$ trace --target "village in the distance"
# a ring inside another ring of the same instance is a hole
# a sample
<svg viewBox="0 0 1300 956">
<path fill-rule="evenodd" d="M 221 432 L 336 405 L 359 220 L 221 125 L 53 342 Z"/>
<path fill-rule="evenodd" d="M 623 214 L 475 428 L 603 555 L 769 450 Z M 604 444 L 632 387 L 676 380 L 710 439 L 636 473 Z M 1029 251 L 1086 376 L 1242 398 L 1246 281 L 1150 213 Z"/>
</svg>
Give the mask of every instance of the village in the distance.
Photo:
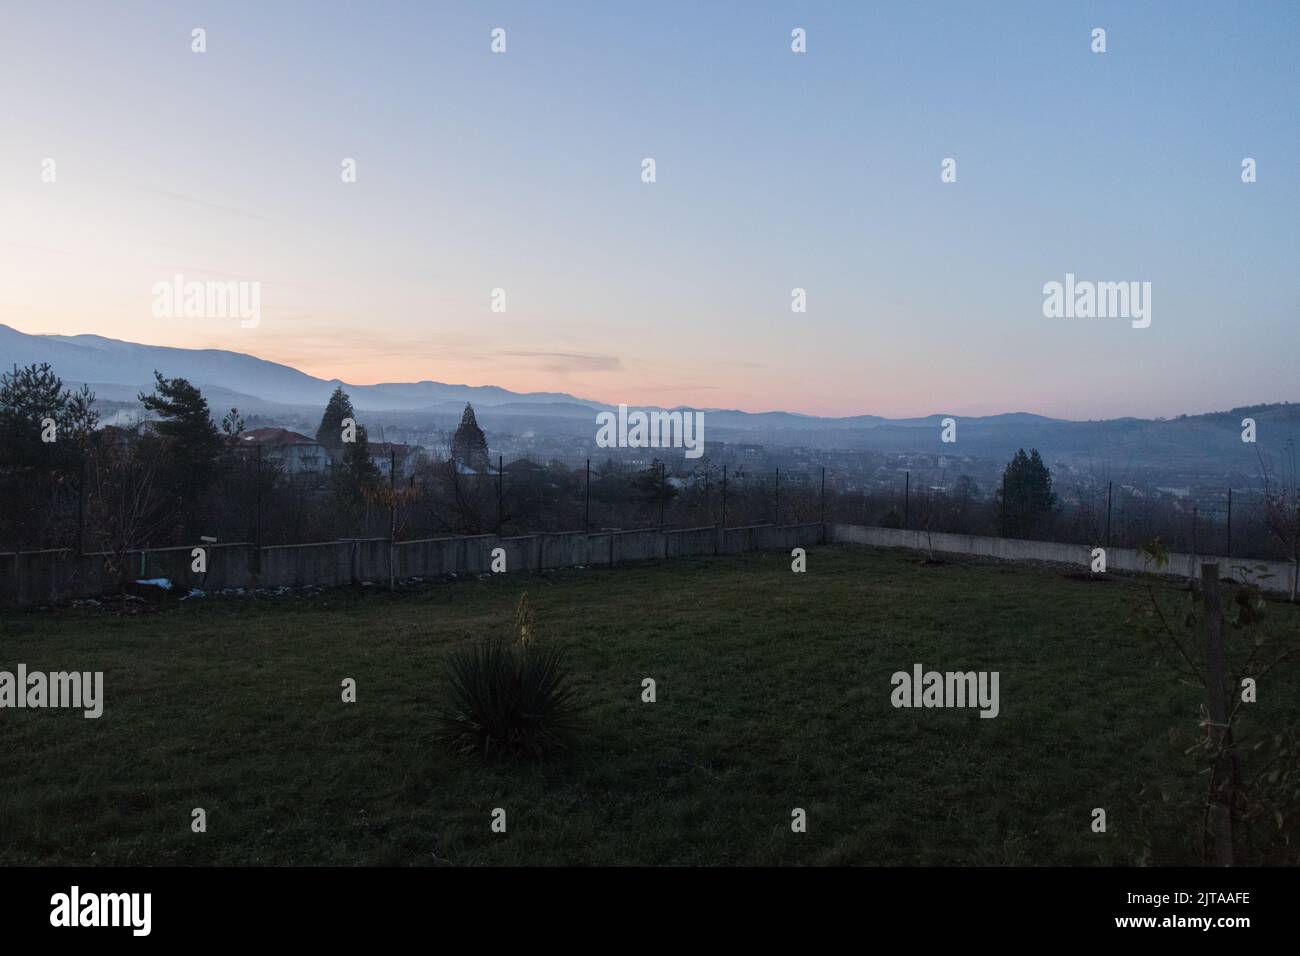
<svg viewBox="0 0 1300 956">
<path fill-rule="evenodd" d="M 702 442 L 694 452 L 682 447 L 613 447 L 599 441 L 597 418 L 608 406 L 561 393 L 515 393 L 499 388 L 420 383 L 357 386 L 314 378 L 287 367 L 238 353 L 165 349 L 90 336 L 40 336 L 0 326 L 9 354 L 49 368 L 66 389 L 85 388 L 94 395 L 97 425 L 139 438 L 157 431 L 159 414 L 145 406 L 149 378 L 172 376 L 197 388 L 214 421 L 230 417 L 229 451 L 241 462 L 258 462 L 265 497 L 278 488 L 286 500 L 261 527 L 262 539 L 287 543 L 388 530 L 365 517 L 343 525 L 336 497 L 345 452 L 366 459 L 362 470 L 380 484 L 404 489 L 409 534 L 555 531 L 798 521 L 812 513 L 879 526 L 1069 541 L 1136 544 L 1158 537 L 1177 549 L 1268 556 L 1278 549 L 1256 497 L 1284 478 L 1295 449 L 1271 439 L 1289 434 L 1300 417 L 1300 404 L 1280 403 L 1165 419 L 1066 421 L 1028 413 L 889 419 L 870 415 L 842 418 L 710 409 L 699 411 Z M 1022 451 L 1041 461 L 1051 487 L 1027 516 L 1028 503 L 1003 489 L 1009 466 Z M 222 532 L 240 537 L 237 516 L 253 506 L 237 496 Z M 352 417 L 362 434 L 356 447 L 341 441 L 342 418 Z M 55 546 L 57 539 L 7 541 L 11 547 Z M 445 502 L 427 509 L 424 523 L 413 501 Z M 287 519 L 313 512 L 331 520 Z"/>
</svg>

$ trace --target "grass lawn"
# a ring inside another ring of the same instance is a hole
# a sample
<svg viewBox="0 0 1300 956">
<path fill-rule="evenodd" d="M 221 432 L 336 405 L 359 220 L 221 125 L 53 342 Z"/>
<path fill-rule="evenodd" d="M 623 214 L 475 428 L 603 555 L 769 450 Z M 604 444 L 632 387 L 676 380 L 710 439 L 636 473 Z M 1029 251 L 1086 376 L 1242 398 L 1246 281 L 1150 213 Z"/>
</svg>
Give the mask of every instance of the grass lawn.
<svg viewBox="0 0 1300 956">
<path fill-rule="evenodd" d="M 809 550 L 807 574 L 791 574 L 789 556 L 771 553 L 437 583 L 411 593 L 333 591 L 311 597 L 209 598 L 124 617 L 100 608 L 0 613 L 0 669 L 103 671 L 106 703 L 98 721 L 71 710 L 0 710 L 0 864 L 1064 864 L 1195 863 L 1193 824 L 1141 789 L 1161 782 L 1189 795 L 1205 786 L 1169 732 L 1194 730 L 1202 694 L 1180 683 L 1154 648 L 1142 646 L 1126 619 L 1137 590 L 1133 580 L 1081 581 L 1061 571 L 976 563 L 923 564 L 913 555 L 829 547 Z M 462 641 L 510 630 L 519 594 L 527 590 L 540 637 L 566 647 L 588 710 L 576 750 L 550 762 L 489 765 L 452 755 L 431 741 L 435 710 L 445 696 L 444 657 Z M 1000 716 L 981 720 L 975 710 L 893 709 L 890 676 L 919 662 L 927 669 L 1000 672 Z M 1252 719 L 1272 725 L 1300 718 L 1296 664 L 1263 682 Z M 1300 645 L 1300 609 L 1272 601 L 1269 626 L 1284 644 Z M 508 833 L 492 834 L 489 815 L 506 808 Z M 1107 833 L 1091 832 L 1092 808 L 1107 809 Z M 341 680 L 357 680 L 357 703 L 341 703 Z M 194 807 L 207 810 L 207 833 L 190 832 Z M 807 833 L 790 832 L 794 807 L 807 810 Z M 640 701 L 645 676 L 657 680 L 657 703 Z"/>
</svg>

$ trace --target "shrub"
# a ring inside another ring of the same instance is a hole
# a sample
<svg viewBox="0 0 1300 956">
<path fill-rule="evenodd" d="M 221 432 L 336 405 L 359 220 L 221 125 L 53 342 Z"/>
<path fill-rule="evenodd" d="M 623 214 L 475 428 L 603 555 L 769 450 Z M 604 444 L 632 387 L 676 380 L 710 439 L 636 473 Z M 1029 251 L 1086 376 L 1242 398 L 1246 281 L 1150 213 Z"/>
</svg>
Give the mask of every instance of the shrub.
<svg viewBox="0 0 1300 956">
<path fill-rule="evenodd" d="M 534 641 L 532 614 L 525 594 L 521 598 L 514 625 L 518 635 L 510 639 L 493 636 L 451 653 L 447 666 L 451 706 L 439 712 L 440 725 L 436 736 L 459 753 L 492 757 L 500 755 L 541 757 L 571 745 L 579 709 L 569 666 L 561 651 Z"/>
</svg>

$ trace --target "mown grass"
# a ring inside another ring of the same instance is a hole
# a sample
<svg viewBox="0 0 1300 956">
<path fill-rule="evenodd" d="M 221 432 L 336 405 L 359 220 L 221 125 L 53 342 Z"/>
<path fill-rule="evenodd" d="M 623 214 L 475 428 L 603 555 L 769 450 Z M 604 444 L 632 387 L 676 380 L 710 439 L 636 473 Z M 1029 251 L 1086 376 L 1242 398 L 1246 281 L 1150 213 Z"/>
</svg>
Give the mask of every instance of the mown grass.
<svg viewBox="0 0 1300 956">
<path fill-rule="evenodd" d="M 808 574 L 791 574 L 789 556 L 764 554 L 440 583 L 412 593 L 334 591 L 313 597 L 213 598 L 122 618 L 107 610 L 75 609 L 0 614 L 0 669 L 105 671 L 106 705 L 98 721 L 71 711 L 0 710 L 0 864 L 1088 864 L 1197 862 L 1190 835 L 1195 823 L 1139 794 L 1157 781 L 1198 793 L 1204 783 L 1169 737 L 1173 728 L 1194 728 L 1199 700 L 1125 624 L 1135 586 L 1121 579 L 1092 584 L 1053 570 L 970 563 L 930 565 L 897 553 L 825 548 L 810 550 Z M 454 756 L 431 740 L 445 692 L 443 658 L 460 642 L 508 630 L 526 589 L 540 636 L 568 650 L 588 712 L 577 749 L 549 763 L 488 764 Z M 1001 716 L 981 720 L 974 710 L 894 710 L 889 676 L 918 662 L 930 670 L 999 670 Z M 1262 692 L 1254 718 L 1269 724 L 1297 720 L 1297 694 Z M 1300 643 L 1298 609 L 1273 603 L 1271 629 L 1285 642 Z M 794 807 L 808 811 L 807 834 L 790 832 Z M 1090 831 L 1092 808 L 1107 809 L 1107 833 Z M 341 703 L 341 680 L 356 679 L 358 703 Z M 506 808 L 508 832 L 491 833 L 490 813 Z M 207 811 L 207 833 L 190 832 L 194 807 Z M 644 677 L 657 681 L 657 703 L 640 700 Z"/>
</svg>

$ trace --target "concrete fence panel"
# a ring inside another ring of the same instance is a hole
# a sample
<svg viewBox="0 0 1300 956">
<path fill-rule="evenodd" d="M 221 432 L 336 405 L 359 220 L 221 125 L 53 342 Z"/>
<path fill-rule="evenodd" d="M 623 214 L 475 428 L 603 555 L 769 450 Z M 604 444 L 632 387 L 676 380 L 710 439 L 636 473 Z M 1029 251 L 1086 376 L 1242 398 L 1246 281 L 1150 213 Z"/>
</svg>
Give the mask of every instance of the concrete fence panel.
<svg viewBox="0 0 1300 956">
<path fill-rule="evenodd" d="M 834 524 L 828 527 L 828 539 L 833 542 L 885 548 L 900 548 L 924 552 L 987 557 L 1016 562 L 1039 562 L 1090 570 L 1093 547 L 1087 545 L 951 534 L 927 534 L 923 531 L 879 528 L 856 525 Z M 1198 579 L 1202 562 L 1219 562 L 1221 577 L 1238 577 L 1237 569 L 1249 569 L 1258 587 L 1266 591 L 1290 594 L 1295 570 L 1289 563 L 1223 556 L 1170 553 L 1168 564 L 1159 569 L 1137 549 L 1106 548 L 1107 570 L 1157 574 L 1188 579 Z"/>
<path fill-rule="evenodd" d="M 490 535 L 429 539 L 391 543 L 385 537 L 257 548 L 246 542 L 207 544 L 207 573 L 192 572 L 192 545 L 128 553 L 129 579 L 167 578 L 182 595 L 191 588 L 206 590 L 246 587 L 336 586 L 365 581 L 385 586 L 391 573 L 397 578 L 490 573 L 494 548 L 504 548 L 508 572 L 613 564 L 693 555 L 738 554 L 753 550 L 784 551 L 827 542 L 1060 565 L 1088 570 L 1092 551 L 1090 546 L 839 524 L 767 525 L 721 529 L 715 526 L 685 529 L 550 533 L 503 538 Z M 116 579 L 106 554 L 77 555 L 68 549 L 0 554 L 0 605 L 24 607 L 114 594 Z M 1171 553 L 1169 564 L 1158 573 L 1185 578 L 1197 577 L 1201 561 L 1218 560 L 1223 577 L 1236 577 L 1238 568 L 1260 569 L 1271 577 L 1257 579 L 1263 589 L 1289 594 L 1296 570 L 1289 563 Z M 1137 550 L 1111 547 L 1107 552 L 1108 570 L 1136 572 L 1157 571 Z"/>
</svg>

